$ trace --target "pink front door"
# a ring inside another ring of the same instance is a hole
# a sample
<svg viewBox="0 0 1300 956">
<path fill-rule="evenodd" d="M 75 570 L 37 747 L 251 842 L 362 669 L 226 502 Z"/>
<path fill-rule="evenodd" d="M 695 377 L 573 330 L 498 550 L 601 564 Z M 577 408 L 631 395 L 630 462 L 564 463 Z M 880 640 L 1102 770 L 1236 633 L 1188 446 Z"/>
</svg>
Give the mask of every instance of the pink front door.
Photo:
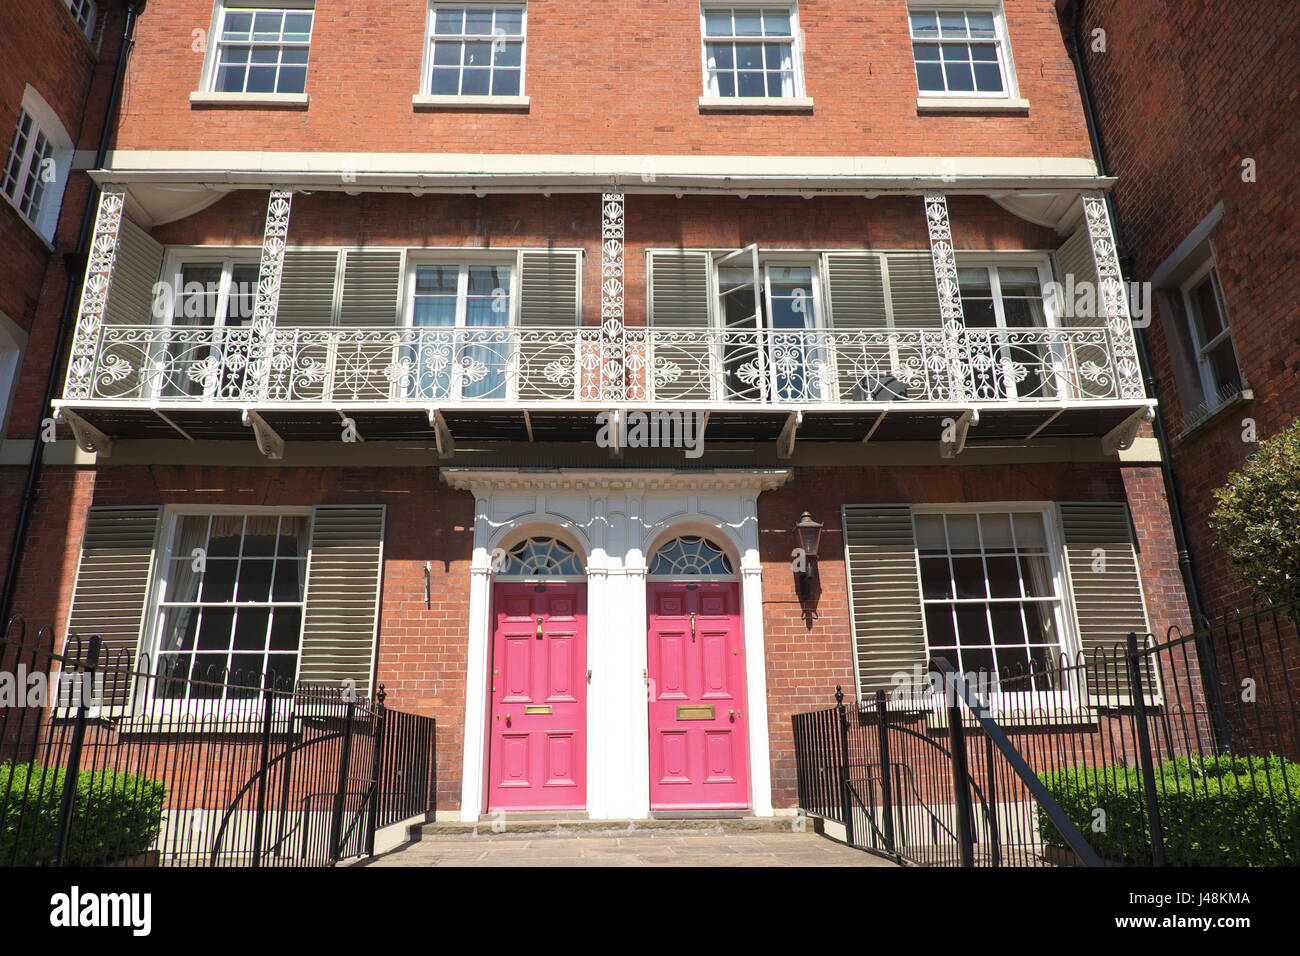
<svg viewBox="0 0 1300 956">
<path fill-rule="evenodd" d="M 744 679 L 745 671 L 738 584 L 727 582 L 672 583 L 649 584 L 648 664 L 649 689 L 651 809 L 709 809 L 749 807 Z"/>
<path fill-rule="evenodd" d="M 578 809 L 585 808 L 586 640 L 586 585 L 579 583 L 560 582 L 547 584 L 497 583 L 494 588 L 495 627 L 491 671 L 491 739 L 489 757 L 489 809 L 527 810 Z"/>
</svg>

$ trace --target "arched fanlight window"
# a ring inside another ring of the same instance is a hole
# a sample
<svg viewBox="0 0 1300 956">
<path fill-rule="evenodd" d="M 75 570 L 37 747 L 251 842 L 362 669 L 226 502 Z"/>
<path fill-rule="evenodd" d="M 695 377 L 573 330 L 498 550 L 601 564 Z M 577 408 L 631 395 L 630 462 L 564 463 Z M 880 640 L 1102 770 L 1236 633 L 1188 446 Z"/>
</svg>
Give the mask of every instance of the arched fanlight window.
<svg viewBox="0 0 1300 956">
<path fill-rule="evenodd" d="M 734 573 L 732 563 L 726 553 L 703 537 L 687 535 L 673 539 L 660 548 L 654 556 L 649 571 L 650 575 L 705 575 Z"/>
<path fill-rule="evenodd" d="M 521 541 L 509 551 L 499 573 L 506 575 L 545 576 L 582 575 L 583 571 L 576 553 L 567 545 L 557 539 L 546 537 L 537 537 Z"/>
</svg>

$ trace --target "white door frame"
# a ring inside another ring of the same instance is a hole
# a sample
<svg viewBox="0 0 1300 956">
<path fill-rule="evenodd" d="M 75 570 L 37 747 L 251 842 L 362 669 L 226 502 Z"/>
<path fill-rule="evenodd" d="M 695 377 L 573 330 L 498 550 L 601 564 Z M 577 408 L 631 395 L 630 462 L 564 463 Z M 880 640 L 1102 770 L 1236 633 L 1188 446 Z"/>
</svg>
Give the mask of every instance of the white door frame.
<svg viewBox="0 0 1300 956">
<path fill-rule="evenodd" d="M 491 554 L 502 541 L 526 528 L 537 534 L 560 528 L 584 548 L 588 574 L 587 811 L 592 819 L 643 819 L 649 816 L 649 729 L 647 701 L 646 569 L 649 549 L 668 532 L 699 533 L 703 528 L 739 561 L 745 647 L 751 805 L 756 816 L 772 816 L 771 777 L 757 513 L 758 494 L 784 484 L 791 474 L 786 469 L 696 472 L 570 471 L 537 473 L 503 470 L 449 468 L 440 471 L 444 482 L 475 495 L 475 518 L 467 643 L 466 694 L 460 820 L 474 823 L 485 809 L 488 694 L 491 640 Z"/>
</svg>

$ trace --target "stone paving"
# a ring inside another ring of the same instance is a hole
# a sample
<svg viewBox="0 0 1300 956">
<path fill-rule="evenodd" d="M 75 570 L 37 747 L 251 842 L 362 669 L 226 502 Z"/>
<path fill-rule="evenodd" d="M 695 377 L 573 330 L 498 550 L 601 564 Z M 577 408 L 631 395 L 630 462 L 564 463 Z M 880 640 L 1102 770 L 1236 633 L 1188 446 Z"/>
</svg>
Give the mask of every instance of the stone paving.
<svg viewBox="0 0 1300 956">
<path fill-rule="evenodd" d="M 627 835 L 493 836 L 441 836 L 409 843 L 366 863 L 370 866 L 428 867 L 473 866 L 575 867 L 592 866 L 637 867 L 671 866 L 890 867 L 892 862 L 836 842 L 812 832 L 633 832 Z"/>
</svg>

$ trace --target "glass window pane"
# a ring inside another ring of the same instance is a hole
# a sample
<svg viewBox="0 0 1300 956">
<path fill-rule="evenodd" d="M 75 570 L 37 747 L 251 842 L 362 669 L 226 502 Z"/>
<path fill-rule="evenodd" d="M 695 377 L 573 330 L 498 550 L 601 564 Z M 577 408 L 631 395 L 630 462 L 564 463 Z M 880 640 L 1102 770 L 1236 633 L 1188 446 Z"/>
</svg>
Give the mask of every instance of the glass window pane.
<svg viewBox="0 0 1300 956">
<path fill-rule="evenodd" d="M 493 63 L 497 66 L 510 66 L 517 67 L 521 65 L 522 57 L 522 44 L 517 42 L 500 42 L 495 45 Z"/>
<path fill-rule="evenodd" d="M 1056 595 L 1049 559 L 1044 555 L 1033 556 L 1021 556 L 1020 561 L 1022 582 L 1026 595 L 1032 597 L 1048 597 Z"/>
<path fill-rule="evenodd" d="M 932 552 L 941 552 L 945 550 L 945 540 L 943 522 L 943 516 L 935 514 L 917 514 L 915 518 L 915 532 L 918 549 L 923 553 Z"/>
<path fill-rule="evenodd" d="M 450 41 L 435 42 L 433 63 L 437 66 L 460 66 L 463 48 L 462 43 Z"/>
<path fill-rule="evenodd" d="M 759 69 L 763 68 L 762 48 L 755 44 L 738 44 L 735 49 L 738 66 L 742 69 Z"/>
<path fill-rule="evenodd" d="M 459 67 L 453 68 L 437 68 L 432 71 L 431 93 L 435 95 L 456 95 L 459 91 Z"/>
<path fill-rule="evenodd" d="M 1000 68 L 996 63 L 975 63 L 974 68 L 974 78 L 976 89 L 981 92 L 1003 92 L 1003 86 Z"/>
<path fill-rule="evenodd" d="M 937 15 L 933 10 L 924 12 L 914 12 L 910 14 L 910 19 L 912 35 L 918 38 L 924 38 L 939 37 Z"/>
<path fill-rule="evenodd" d="M 1017 598 L 1021 597 L 1019 578 L 1019 567 L 1015 556 L 992 556 L 986 558 L 990 597 L 998 598 Z"/>
<path fill-rule="evenodd" d="M 490 91 L 490 69 L 486 68 L 467 69 L 463 71 L 461 94 L 466 95 L 488 95 Z"/>
<path fill-rule="evenodd" d="M 283 19 L 283 14 L 279 12 L 265 11 L 258 11 L 255 15 L 253 27 L 253 36 L 255 40 L 279 40 Z"/>
<path fill-rule="evenodd" d="M 738 75 L 738 95 L 742 97 L 764 97 L 766 88 L 764 74 L 760 72 L 743 72 Z"/>
<path fill-rule="evenodd" d="M 265 648 L 267 639 L 267 630 L 270 618 L 270 610 L 266 608 L 241 608 L 237 613 L 233 643 L 234 648 L 238 650 L 261 650 Z"/>
<path fill-rule="evenodd" d="M 946 516 L 949 546 L 954 553 L 968 552 L 977 552 L 979 548 L 979 541 L 977 521 L 975 514 L 954 514 Z"/>
<path fill-rule="evenodd" d="M 469 35 L 492 35 L 493 29 L 493 11 L 489 8 L 467 8 L 465 14 L 465 21 L 464 32 Z"/>
<path fill-rule="evenodd" d="M 984 514 L 979 516 L 980 528 L 985 552 L 1011 550 L 1013 546 L 1010 514 Z"/>
<path fill-rule="evenodd" d="M 763 11 L 763 22 L 765 34 L 769 36 L 791 36 L 791 18 L 788 10 L 775 10 L 769 9 Z"/>
<path fill-rule="evenodd" d="M 939 11 L 938 16 L 941 35 L 946 38 L 961 38 L 967 35 L 966 30 L 965 15 L 964 11 Z"/>
<path fill-rule="evenodd" d="M 923 596 L 927 599 L 939 600 L 952 598 L 951 572 L 946 558 L 924 558 L 920 561 Z"/>
<path fill-rule="evenodd" d="M 297 661 L 297 655 L 280 653 L 268 655 L 265 681 L 268 686 L 289 689 L 293 684 Z"/>
<path fill-rule="evenodd" d="M 229 648 L 235 610 L 230 608 L 203 608 L 197 643 L 198 650 L 223 650 Z"/>
<path fill-rule="evenodd" d="M 297 608 L 276 608 L 273 613 L 269 642 L 270 650 L 298 650 L 299 642 L 301 623 L 301 610 Z"/>
<path fill-rule="evenodd" d="M 269 600 L 274 561 L 255 559 L 245 559 L 240 566 L 236 601 L 242 602 L 264 602 Z"/>
<path fill-rule="evenodd" d="M 925 614 L 927 635 L 930 647 L 935 649 L 956 646 L 956 634 L 951 607 L 947 605 L 933 605 L 926 608 Z"/>
<path fill-rule="evenodd" d="M 967 19 L 971 35 L 975 37 L 992 37 L 996 36 L 993 11 L 986 11 L 972 10 L 967 12 Z"/>
<path fill-rule="evenodd" d="M 509 69 L 503 70 L 499 69 L 493 72 L 491 94 L 495 96 L 519 96 L 521 72 L 517 69 Z"/>
<path fill-rule="evenodd" d="M 271 600 L 277 602 L 296 602 L 303 600 L 303 584 L 305 577 L 305 562 L 297 560 L 290 560 L 280 559 L 275 564 L 275 577 L 271 596 Z"/>
<path fill-rule="evenodd" d="M 246 67 L 242 65 L 224 65 L 218 68 L 217 75 L 214 86 L 217 92 L 243 92 L 246 74 Z"/>
<path fill-rule="evenodd" d="M 1023 551 L 1040 551 L 1046 549 L 1046 541 L 1044 519 L 1041 515 L 1037 514 L 1018 513 L 1013 516 L 1013 524 L 1017 547 Z"/>
<path fill-rule="evenodd" d="M 731 11 L 727 9 L 707 9 L 705 13 L 705 22 L 706 36 L 727 36 L 732 35 Z"/>
<path fill-rule="evenodd" d="M 456 293 L 458 286 L 459 266 L 453 265 L 419 265 L 416 272 L 416 294 L 437 293 Z"/>
<path fill-rule="evenodd" d="M 492 54 L 492 44 L 488 42 L 466 42 L 464 45 L 465 51 L 463 63 L 467 66 L 490 66 Z"/>
<path fill-rule="evenodd" d="M 228 602 L 233 600 L 238 563 L 234 560 L 209 558 L 205 563 L 204 570 L 201 575 L 202 580 L 200 600 L 204 602 Z"/>
<path fill-rule="evenodd" d="M 1203 344 L 1212 340 L 1222 332 L 1224 327 L 1219 311 L 1218 303 L 1211 276 L 1207 275 L 1203 281 L 1193 289 L 1190 295 L 1193 301 L 1194 313 L 1198 321 L 1198 330 Z"/>
<path fill-rule="evenodd" d="M 236 11 L 232 10 L 226 12 L 223 25 L 222 39 L 247 39 L 251 31 L 254 14 L 250 11 Z"/>
<path fill-rule="evenodd" d="M 309 51 L 307 47 L 286 47 L 281 50 L 280 61 L 282 65 L 306 65 L 308 61 Z"/>
<path fill-rule="evenodd" d="M 944 92 L 944 84 L 942 68 L 938 63 L 928 64 L 918 62 L 916 66 L 918 90 L 922 92 Z"/>
<path fill-rule="evenodd" d="M 418 327 L 451 327 L 455 325 L 456 302 L 455 297 L 421 297 L 416 299 L 413 305 L 413 324 Z"/>
<path fill-rule="evenodd" d="M 760 11 L 751 9 L 740 9 L 735 11 L 735 28 L 737 36 L 762 36 L 762 19 Z"/>
<path fill-rule="evenodd" d="M 1020 604 L 994 604 L 989 607 L 992 629 L 993 643 L 1003 645 L 1022 645 L 1026 643 Z"/>
<path fill-rule="evenodd" d="M 311 30 L 313 14 L 309 12 L 300 12 L 298 13 L 288 13 L 285 18 L 284 27 L 284 39 L 292 41 L 306 41 L 309 37 Z"/>
<path fill-rule="evenodd" d="M 952 561 L 953 577 L 957 599 L 983 598 L 987 596 L 984 563 L 979 557 L 954 557 Z"/>
<path fill-rule="evenodd" d="M 735 73 L 725 72 L 716 75 L 718 95 L 722 97 L 730 97 L 736 95 Z"/>
<path fill-rule="evenodd" d="M 734 67 L 734 47 L 730 44 L 709 44 L 707 48 L 707 54 L 711 68 L 729 69 Z"/>
<path fill-rule="evenodd" d="M 295 67 L 282 68 L 280 72 L 276 91 L 280 93 L 305 93 L 305 83 L 306 71 L 305 67 Z"/>
<path fill-rule="evenodd" d="M 250 67 L 247 78 L 246 92 L 275 92 L 277 71 L 275 67 Z"/>
<path fill-rule="evenodd" d="M 1056 626 L 1056 620 L 1052 610 L 1052 606 L 1047 602 L 1033 602 L 1024 605 L 1024 616 L 1027 627 L 1027 638 L 1030 644 L 1041 645 L 1059 645 L 1059 639 Z"/>
<path fill-rule="evenodd" d="M 974 82 L 971 67 L 968 62 L 946 62 L 944 66 L 945 78 L 947 90 L 951 92 L 967 92 L 974 91 Z"/>
<path fill-rule="evenodd" d="M 523 17 L 523 11 L 518 9 L 496 9 L 494 29 L 497 34 L 503 33 L 508 36 L 522 35 Z"/>
<path fill-rule="evenodd" d="M 457 35 L 462 33 L 464 10 L 462 9 L 439 7 L 436 12 L 435 21 L 435 34 L 448 35 Z"/>
<path fill-rule="evenodd" d="M 987 646 L 991 643 L 986 612 L 986 605 L 977 604 L 973 605 L 954 605 L 959 643 L 964 647 Z"/>
<path fill-rule="evenodd" d="M 1219 395 L 1210 397 L 1212 401 L 1217 401 L 1219 397 L 1230 395 L 1241 390 L 1240 372 L 1234 348 L 1230 339 L 1226 339 L 1207 353 L 1207 358 L 1213 377 L 1213 383 Z"/>
</svg>

